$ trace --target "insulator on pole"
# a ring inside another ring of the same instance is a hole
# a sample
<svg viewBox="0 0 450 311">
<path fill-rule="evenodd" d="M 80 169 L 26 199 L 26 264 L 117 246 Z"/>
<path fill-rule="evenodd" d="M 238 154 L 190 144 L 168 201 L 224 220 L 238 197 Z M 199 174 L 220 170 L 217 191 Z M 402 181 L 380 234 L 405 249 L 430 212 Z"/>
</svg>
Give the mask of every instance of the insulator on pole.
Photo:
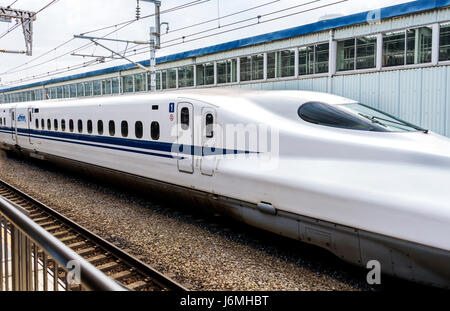
<svg viewBox="0 0 450 311">
<path fill-rule="evenodd" d="M 140 11 L 139 0 L 137 0 L 136 15 L 136 19 L 139 20 L 140 18 Z"/>
</svg>

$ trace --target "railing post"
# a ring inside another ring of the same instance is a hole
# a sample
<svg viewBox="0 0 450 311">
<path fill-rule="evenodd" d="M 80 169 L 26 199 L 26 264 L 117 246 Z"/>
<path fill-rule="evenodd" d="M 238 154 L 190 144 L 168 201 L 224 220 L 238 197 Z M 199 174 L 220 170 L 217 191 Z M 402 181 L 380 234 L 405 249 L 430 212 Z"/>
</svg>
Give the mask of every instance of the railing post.
<svg viewBox="0 0 450 311">
<path fill-rule="evenodd" d="M 3 218 L 0 214 L 0 291 L 2 291 L 4 290 L 3 281 L 4 276 L 3 269 L 4 261 L 5 263 L 7 258 L 6 249 L 4 252 L 3 247 L 3 239 L 7 237 L 3 237 Z"/>
</svg>

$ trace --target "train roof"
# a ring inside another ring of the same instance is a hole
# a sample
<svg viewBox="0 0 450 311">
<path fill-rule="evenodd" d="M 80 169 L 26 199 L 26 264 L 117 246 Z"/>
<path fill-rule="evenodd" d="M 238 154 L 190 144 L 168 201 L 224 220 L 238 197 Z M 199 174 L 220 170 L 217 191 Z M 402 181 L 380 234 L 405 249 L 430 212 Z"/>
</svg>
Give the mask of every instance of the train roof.
<svg viewBox="0 0 450 311">
<path fill-rule="evenodd" d="M 356 103 L 356 101 L 343 97 L 326 93 L 310 91 L 286 90 L 259 90 L 227 88 L 210 88 L 206 89 L 190 89 L 152 93 L 148 92 L 126 95 L 126 94 L 96 97 L 90 97 L 57 99 L 27 102 L 6 104 L 2 106 L 4 110 L 13 107 L 23 108 L 26 107 L 54 107 L 86 106 L 94 104 L 110 105 L 138 103 L 141 104 L 149 99 L 149 105 L 153 100 L 158 101 L 164 100 L 173 101 L 182 99 L 200 101 L 219 107 L 225 108 L 246 103 L 256 103 L 271 109 L 281 106 L 285 103 L 294 103 L 301 104 L 306 102 L 315 101 L 331 104 Z"/>
</svg>

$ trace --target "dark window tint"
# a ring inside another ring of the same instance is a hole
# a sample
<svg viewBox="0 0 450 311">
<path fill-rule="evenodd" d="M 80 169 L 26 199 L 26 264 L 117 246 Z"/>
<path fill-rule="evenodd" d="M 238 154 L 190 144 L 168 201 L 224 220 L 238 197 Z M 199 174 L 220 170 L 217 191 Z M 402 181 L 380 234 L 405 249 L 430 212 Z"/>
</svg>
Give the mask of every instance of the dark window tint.
<svg viewBox="0 0 450 311">
<path fill-rule="evenodd" d="M 82 120 L 78 120 L 78 132 L 81 133 L 83 132 L 83 125 Z"/>
<path fill-rule="evenodd" d="M 128 135 L 128 125 L 127 121 L 122 121 L 121 124 L 121 134 L 123 137 L 127 137 Z"/>
<path fill-rule="evenodd" d="M 189 128 L 189 109 L 186 107 L 185 107 L 181 109 L 181 114 L 180 118 L 181 128 L 184 130 L 188 130 Z"/>
<path fill-rule="evenodd" d="M 159 123 L 155 121 L 151 123 L 151 138 L 154 140 L 158 140 L 160 136 L 160 130 Z"/>
<path fill-rule="evenodd" d="M 206 132 L 206 137 L 208 138 L 212 138 L 214 133 L 213 132 L 214 117 L 213 116 L 211 113 L 208 113 L 205 118 Z"/>
<path fill-rule="evenodd" d="M 37 118 L 35 121 L 35 126 L 37 130 L 39 127 L 39 121 Z"/>
<path fill-rule="evenodd" d="M 54 130 L 57 131 L 58 129 L 58 121 L 56 118 L 54 121 Z"/>
<path fill-rule="evenodd" d="M 66 123 L 64 119 L 62 119 L 61 122 L 61 130 L 64 131 L 66 130 Z"/>
<path fill-rule="evenodd" d="M 98 135 L 103 135 L 104 130 L 103 127 L 103 122 L 104 121 L 100 120 L 97 123 L 97 127 Z"/>
<path fill-rule="evenodd" d="M 136 138 L 142 138 L 143 136 L 143 125 L 141 121 L 137 121 L 135 124 L 135 134 Z"/>
<path fill-rule="evenodd" d="M 358 117 L 327 104 L 318 102 L 310 102 L 301 106 L 298 110 L 299 117 L 308 122 L 326 126 L 349 129 L 372 131 L 386 131 L 381 128 L 374 125 L 371 121 L 358 118 Z"/>
<path fill-rule="evenodd" d="M 69 128 L 70 132 L 73 132 L 74 130 L 74 123 L 72 119 L 70 119 L 69 122 Z"/>
<path fill-rule="evenodd" d="M 45 123 L 44 119 L 41 119 L 41 127 L 44 131 L 45 127 Z"/>
<path fill-rule="evenodd" d="M 47 119 L 47 129 L 50 130 L 51 130 L 51 120 L 49 119 Z"/>
<path fill-rule="evenodd" d="M 88 120 L 87 123 L 87 130 L 89 134 L 92 134 L 93 129 L 92 125 L 92 121 L 90 120 Z"/>
<path fill-rule="evenodd" d="M 110 136 L 114 136 L 115 134 L 115 125 L 114 121 L 109 121 L 109 132 Z"/>
</svg>

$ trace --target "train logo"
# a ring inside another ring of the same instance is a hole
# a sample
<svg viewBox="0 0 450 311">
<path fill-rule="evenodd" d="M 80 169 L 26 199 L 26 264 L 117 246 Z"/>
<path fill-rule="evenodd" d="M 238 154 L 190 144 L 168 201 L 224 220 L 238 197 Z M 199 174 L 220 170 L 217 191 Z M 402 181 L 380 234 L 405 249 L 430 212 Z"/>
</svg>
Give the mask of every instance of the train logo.
<svg viewBox="0 0 450 311">
<path fill-rule="evenodd" d="M 18 122 L 26 122 L 26 116 L 24 114 L 20 114 L 17 119 Z"/>
</svg>

